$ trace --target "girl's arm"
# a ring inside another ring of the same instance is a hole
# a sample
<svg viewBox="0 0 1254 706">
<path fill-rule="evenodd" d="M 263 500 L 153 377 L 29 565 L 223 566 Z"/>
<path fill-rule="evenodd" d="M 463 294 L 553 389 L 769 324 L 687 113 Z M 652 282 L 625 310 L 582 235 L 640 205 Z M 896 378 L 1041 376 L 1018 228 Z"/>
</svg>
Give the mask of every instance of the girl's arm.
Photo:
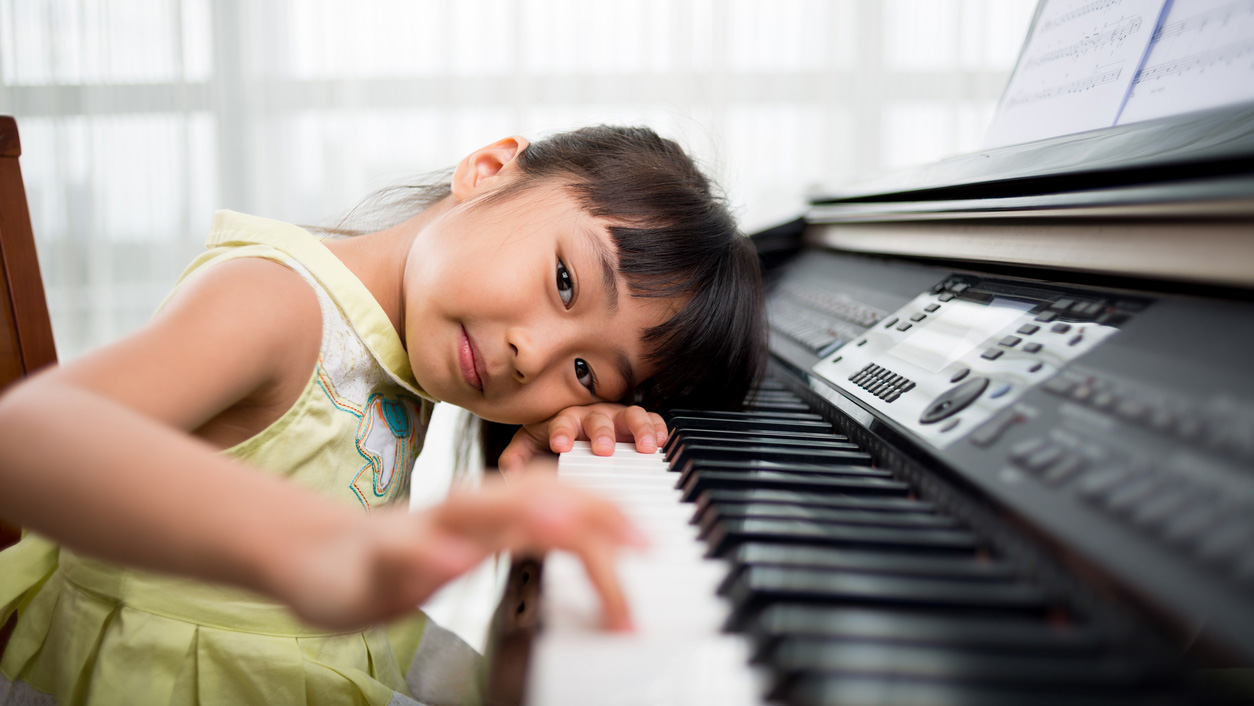
<svg viewBox="0 0 1254 706">
<path fill-rule="evenodd" d="M 189 281 L 148 326 L 134 335 L 62 367 L 43 372 L 0 397 L 0 515 L 81 551 L 116 561 L 256 586 L 260 567 L 297 533 L 344 522 L 343 513 L 324 509 L 326 503 L 224 457 L 189 433 L 231 406 L 269 389 L 282 377 L 282 366 L 301 364 L 310 371 L 317 354 L 321 318 L 315 293 L 294 272 L 269 261 L 251 259 L 223 263 Z"/>
<path fill-rule="evenodd" d="M 582 555 L 606 602 L 608 623 L 626 625 L 626 611 L 607 559 L 633 536 L 625 520 L 602 501 L 564 488 L 554 492 L 570 521 L 554 529 L 533 511 L 549 494 L 544 490 L 492 490 L 484 498 L 461 497 L 421 515 L 392 512 L 362 514 L 230 459 L 189 433 L 232 406 L 255 402 L 263 408 L 268 395 L 282 389 L 287 370 L 312 371 L 319 344 L 321 317 L 316 296 L 298 275 L 275 263 L 242 259 L 216 266 L 186 285 L 151 324 L 137 334 L 61 368 L 44 372 L 0 397 L 0 515 L 82 552 L 142 567 L 237 584 L 284 599 L 306 617 L 337 626 L 359 625 L 410 609 L 443 582 L 497 547 L 570 548 Z M 608 511 L 609 521 L 594 517 Z"/>
</svg>

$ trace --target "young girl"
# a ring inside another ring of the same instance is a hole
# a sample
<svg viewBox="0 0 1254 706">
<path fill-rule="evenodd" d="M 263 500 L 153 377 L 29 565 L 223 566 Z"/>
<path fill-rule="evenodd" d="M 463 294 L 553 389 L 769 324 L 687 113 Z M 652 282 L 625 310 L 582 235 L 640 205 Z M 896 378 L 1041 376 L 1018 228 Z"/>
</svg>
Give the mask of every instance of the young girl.
<svg viewBox="0 0 1254 706">
<path fill-rule="evenodd" d="M 456 166 L 446 196 L 397 225 L 359 237 L 322 241 L 296 226 L 225 212 L 216 216 L 206 253 L 191 265 L 152 323 L 135 335 L 20 385 L 0 400 L 0 516 L 36 532 L 0 555 L 0 620 L 17 615 L 16 628 L 0 662 L 0 703 L 412 703 L 405 679 L 424 634 L 425 616 L 413 609 L 442 584 L 496 550 L 567 549 L 579 555 L 602 598 L 608 627 L 630 626 L 612 566 L 616 550 L 639 541 L 637 532 L 609 502 L 522 470 L 536 452 L 568 450 L 575 438 L 591 438 L 598 453 L 611 453 L 616 437 L 650 453 L 666 438 L 664 422 L 638 405 L 735 405 L 763 364 L 762 301 L 755 254 L 695 166 L 676 145 L 647 130 L 599 127 L 531 143 L 513 136 L 474 152 Z M 435 401 L 449 401 L 487 420 L 524 425 L 499 461 L 510 482 L 455 495 L 419 515 L 387 508 L 408 494 L 408 476 Z"/>
</svg>

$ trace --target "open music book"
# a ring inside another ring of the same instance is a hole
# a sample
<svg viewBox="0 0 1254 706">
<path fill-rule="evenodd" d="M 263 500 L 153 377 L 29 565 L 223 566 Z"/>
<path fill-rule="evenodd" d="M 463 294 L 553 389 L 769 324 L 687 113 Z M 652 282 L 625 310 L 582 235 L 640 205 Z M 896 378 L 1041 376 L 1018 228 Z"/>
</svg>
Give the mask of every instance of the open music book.
<svg viewBox="0 0 1254 706">
<path fill-rule="evenodd" d="M 1254 100 L 1254 0 L 1042 0 L 1016 67 L 985 140 L 985 147 L 998 147 Z"/>
</svg>

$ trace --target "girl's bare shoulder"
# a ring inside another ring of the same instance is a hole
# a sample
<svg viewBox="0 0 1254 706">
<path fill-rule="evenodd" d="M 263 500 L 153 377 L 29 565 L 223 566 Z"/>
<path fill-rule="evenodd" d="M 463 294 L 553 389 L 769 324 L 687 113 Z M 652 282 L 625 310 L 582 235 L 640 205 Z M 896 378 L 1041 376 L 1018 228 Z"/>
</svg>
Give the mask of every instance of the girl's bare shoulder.
<svg viewBox="0 0 1254 706">
<path fill-rule="evenodd" d="M 146 326 L 120 341 L 83 356 L 55 373 L 56 377 L 106 395 L 148 415 L 189 431 L 197 428 L 243 400 L 290 387 L 299 376 L 302 385 L 317 358 L 321 340 L 321 311 L 316 293 L 297 273 L 277 262 L 259 258 L 240 258 L 215 265 L 186 280 Z"/>
</svg>

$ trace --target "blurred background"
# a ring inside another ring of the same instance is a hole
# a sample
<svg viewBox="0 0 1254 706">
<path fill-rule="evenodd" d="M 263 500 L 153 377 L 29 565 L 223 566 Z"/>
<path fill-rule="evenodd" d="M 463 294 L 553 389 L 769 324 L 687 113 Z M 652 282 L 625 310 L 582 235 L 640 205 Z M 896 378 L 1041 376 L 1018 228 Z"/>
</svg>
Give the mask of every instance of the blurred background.
<svg viewBox="0 0 1254 706">
<path fill-rule="evenodd" d="M 203 244 L 214 209 L 226 208 L 307 225 L 332 224 L 373 191 L 451 166 L 472 150 L 513 133 L 533 138 L 590 123 L 644 123 L 683 144 L 722 186 L 747 232 L 796 216 L 809 192 L 889 169 L 978 148 L 1026 32 L 1036 0 L 328 0 L 0 0 L 0 112 L 18 117 L 23 168 L 59 358 L 68 361 L 143 326 Z M 506 563 L 488 563 L 424 606 L 427 613 L 479 649 Z M 456 413 L 440 405 L 412 479 L 414 507 L 441 497 L 453 479 L 455 441 L 463 436 Z M 472 483 L 480 462 L 473 457 L 460 465 Z"/>
<path fill-rule="evenodd" d="M 23 146 L 23 166 L 59 356 L 66 361 L 142 326 L 203 243 L 213 209 L 227 208 L 304 224 L 330 224 L 374 190 L 446 167 L 479 146 L 513 133 L 534 137 L 590 123 L 645 123 L 687 147 L 723 187 L 747 231 L 796 214 L 809 190 L 869 173 L 977 149 L 1026 31 L 1036 0 L 278 0 L 0 0 L 0 112 L 18 117 Z"/>
</svg>

